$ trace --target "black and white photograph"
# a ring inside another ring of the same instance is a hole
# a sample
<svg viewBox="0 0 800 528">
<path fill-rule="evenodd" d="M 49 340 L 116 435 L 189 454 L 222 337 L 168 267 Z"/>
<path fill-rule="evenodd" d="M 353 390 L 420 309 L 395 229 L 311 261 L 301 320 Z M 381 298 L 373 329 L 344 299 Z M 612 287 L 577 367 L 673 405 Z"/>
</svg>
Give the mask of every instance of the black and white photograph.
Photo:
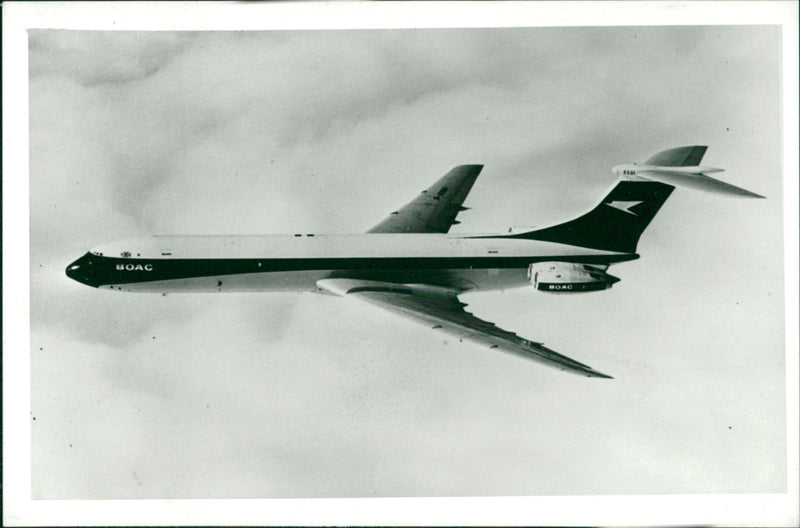
<svg viewBox="0 0 800 528">
<path fill-rule="evenodd" d="M 797 4 L 786 2 L 705 5 L 631 3 L 536 5 L 525 2 L 417 4 L 196 3 L 4 4 L 3 324 L 5 524 L 642 524 L 777 525 L 797 523 Z"/>
</svg>

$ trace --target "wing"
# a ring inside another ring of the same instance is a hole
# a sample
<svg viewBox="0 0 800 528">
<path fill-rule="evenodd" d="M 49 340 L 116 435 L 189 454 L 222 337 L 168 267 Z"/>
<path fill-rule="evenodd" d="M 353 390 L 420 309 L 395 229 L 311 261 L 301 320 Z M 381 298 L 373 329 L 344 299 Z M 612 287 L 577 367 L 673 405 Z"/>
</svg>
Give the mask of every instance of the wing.
<svg viewBox="0 0 800 528">
<path fill-rule="evenodd" d="M 498 327 L 494 324 L 483 320 L 464 310 L 465 304 L 459 301 L 455 293 L 444 289 L 422 285 L 409 285 L 353 279 L 324 279 L 317 282 L 318 287 L 325 291 L 339 295 L 359 299 L 412 319 L 447 333 L 462 340 L 466 340 L 536 361 L 548 366 L 590 377 L 612 378 L 611 377 L 547 348 L 540 343 L 530 341 Z"/>
<path fill-rule="evenodd" d="M 460 211 L 467 209 L 462 205 L 483 167 L 482 165 L 462 165 L 454 168 L 416 198 L 370 229 L 367 233 L 447 233 L 451 226 L 459 223 L 454 219 Z"/>
</svg>

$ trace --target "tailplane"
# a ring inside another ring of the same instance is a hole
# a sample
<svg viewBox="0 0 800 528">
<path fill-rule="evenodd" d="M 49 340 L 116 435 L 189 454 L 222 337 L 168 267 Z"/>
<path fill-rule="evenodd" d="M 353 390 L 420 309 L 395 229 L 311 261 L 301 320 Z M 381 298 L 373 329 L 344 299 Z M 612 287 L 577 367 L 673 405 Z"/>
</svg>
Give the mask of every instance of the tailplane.
<svg viewBox="0 0 800 528">
<path fill-rule="evenodd" d="M 708 176 L 709 173 L 723 172 L 723 169 L 699 165 L 708 147 L 705 146 L 689 146 L 675 148 L 660 152 L 649 159 L 643 164 L 629 164 L 616 166 L 612 170 L 616 173 L 634 180 L 646 180 L 662 182 L 673 186 L 723 195 L 752 198 L 764 198 L 762 196 L 747 190 Z"/>
<path fill-rule="evenodd" d="M 699 166 L 707 150 L 707 146 L 688 146 L 670 149 L 657 153 L 646 161 L 644 165 L 678 167 Z"/>
</svg>

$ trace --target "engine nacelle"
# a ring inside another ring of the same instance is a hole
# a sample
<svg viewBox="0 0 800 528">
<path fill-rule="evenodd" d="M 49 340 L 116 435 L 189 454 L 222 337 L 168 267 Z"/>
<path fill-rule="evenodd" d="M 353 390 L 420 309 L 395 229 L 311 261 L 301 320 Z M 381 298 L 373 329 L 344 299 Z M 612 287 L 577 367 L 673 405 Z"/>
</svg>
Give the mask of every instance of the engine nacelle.
<svg viewBox="0 0 800 528">
<path fill-rule="evenodd" d="M 570 293 L 596 291 L 600 291 L 608 289 L 621 279 L 608 274 L 600 268 L 589 265 L 559 262 L 542 262 L 529 265 L 528 277 L 532 285 L 539 291 L 554 293 Z"/>
</svg>

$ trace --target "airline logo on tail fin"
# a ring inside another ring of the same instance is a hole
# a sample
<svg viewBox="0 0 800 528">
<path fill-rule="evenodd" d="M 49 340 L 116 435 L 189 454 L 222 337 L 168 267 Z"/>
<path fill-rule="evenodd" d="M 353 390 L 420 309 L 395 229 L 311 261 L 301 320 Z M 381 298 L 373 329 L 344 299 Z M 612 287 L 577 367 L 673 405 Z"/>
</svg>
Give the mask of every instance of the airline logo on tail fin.
<svg viewBox="0 0 800 528">
<path fill-rule="evenodd" d="M 547 241 L 603 250 L 630 253 L 634 253 L 640 236 L 669 196 L 674 187 L 660 182 L 620 180 L 596 207 L 582 216 L 561 224 L 512 236 L 518 238 Z"/>
<path fill-rule="evenodd" d="M 630 209 L 644 202 L 642 201 L 613 201 L 605 204 L 614 208 L 631 214 L 635 216 L 639 215 Z"/>
</svg>

